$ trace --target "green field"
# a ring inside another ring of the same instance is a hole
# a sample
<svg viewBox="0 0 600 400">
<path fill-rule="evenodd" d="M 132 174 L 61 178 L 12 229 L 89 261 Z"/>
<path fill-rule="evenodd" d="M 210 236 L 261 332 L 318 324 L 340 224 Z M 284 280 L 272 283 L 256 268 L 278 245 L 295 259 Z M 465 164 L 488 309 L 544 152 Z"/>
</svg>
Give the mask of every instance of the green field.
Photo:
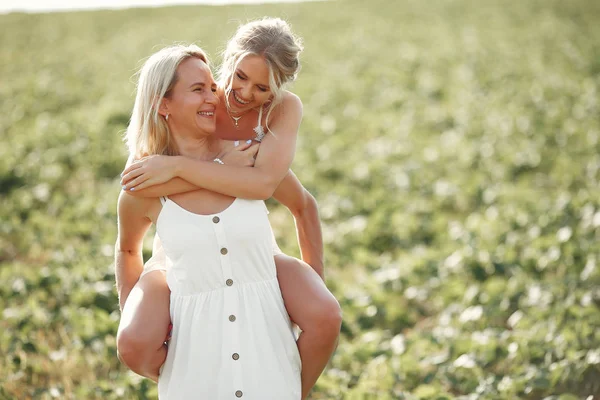
<svg viewBox="0 0 600 400">
<path fill-rule="evenodd" d="M 144 58 L 162 46 L 176 42 L 197 42 L 217 61 L 225 42 L 241 21 L 265 15 L 285 17 L 304 40 L 303 69 L 292 90 L 303 99 L 305 114 L 293 169 L 319 202 L 325 240 L 327 281 L 343 308 L 344 320 L 339 348 L 313 393 L 313 399 L 376 400 L 405 399 L 490 399 L 600 399 L 600 1 L 437 0 L 423 1 L 350 0 L 284 5 L 168 8 L 27 15 L 0 15 L 0 373 L 0 399 L 152 399 L 157 387 L 127 371 L 116 359 L 115 337 L 119 316 L 112 263 L 120 173 L 127 156 L 121 139 L 134 100 L 134 74 Z M 283 250 L 298 255 L 291 215 L 271 201 L 271 221 Z"/>
</svg>

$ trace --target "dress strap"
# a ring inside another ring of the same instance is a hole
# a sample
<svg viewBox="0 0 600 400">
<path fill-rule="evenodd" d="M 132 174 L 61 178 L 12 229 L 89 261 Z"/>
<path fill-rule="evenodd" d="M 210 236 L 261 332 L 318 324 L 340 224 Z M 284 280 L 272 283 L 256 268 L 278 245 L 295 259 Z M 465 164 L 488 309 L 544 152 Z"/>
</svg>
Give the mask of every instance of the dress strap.
<svg viewBox="0 0 600 400">
<path fill-rule="evenodd" d="M 160 199 L 162 205 L 164 205 L 166 201 L 167 197 L 166 196 L 162 196 L 158 199 Z"/>
<path fill-rule="evenodd" d="M 262 120 L 263 106 L 261 106 L 259 110 L 259 114 L 257 124 L 257 126 L 253 129 L 256 134 L 255 140 L 259 142 L 261 142 L 265 135 L 265 134 L 264 130 L 262 126 Z"/>
</svg>

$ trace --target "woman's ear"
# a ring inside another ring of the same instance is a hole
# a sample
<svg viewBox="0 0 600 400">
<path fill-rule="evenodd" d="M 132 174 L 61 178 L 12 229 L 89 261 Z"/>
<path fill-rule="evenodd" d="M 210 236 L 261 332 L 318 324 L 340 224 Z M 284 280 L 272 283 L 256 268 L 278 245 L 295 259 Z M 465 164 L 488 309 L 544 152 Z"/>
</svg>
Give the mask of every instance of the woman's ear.
<svg viewBox="0 0 600 400">
<path fill-rule="evenodd" d="M 158 110 L 158 112 L 161 116 L 165 117 L 170 114 L 169 109 L 169 104 L 168 99 L 163 97 L 160 102 Z"/>
</svg>

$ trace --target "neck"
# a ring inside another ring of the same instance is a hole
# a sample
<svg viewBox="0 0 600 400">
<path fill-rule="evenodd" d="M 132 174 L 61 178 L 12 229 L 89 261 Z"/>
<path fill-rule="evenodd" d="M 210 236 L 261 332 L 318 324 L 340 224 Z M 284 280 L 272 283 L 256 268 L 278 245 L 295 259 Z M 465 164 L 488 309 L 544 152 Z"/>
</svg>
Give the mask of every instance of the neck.
<svg viewBox="0 0 600 400">
<path fill-rule="evenodd" d="M 209 134 L 203 136 L 193 135 L 172 134 L 172 136 L 178 148 L 180 155 L 203 160 L 209 160 L 213 158 L 216 153 L 218 153 L 218 149 L 219 139 Z"/>
</svg>

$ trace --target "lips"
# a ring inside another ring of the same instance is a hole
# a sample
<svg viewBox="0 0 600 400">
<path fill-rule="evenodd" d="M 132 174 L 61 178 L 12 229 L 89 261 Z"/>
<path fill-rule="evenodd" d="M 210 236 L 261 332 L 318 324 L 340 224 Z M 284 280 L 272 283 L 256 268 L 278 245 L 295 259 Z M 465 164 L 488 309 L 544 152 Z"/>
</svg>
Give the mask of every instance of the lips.
<svg viewBox="0 0 600 400">
<path fill-rule="evenodd" d="M 243 105 L 246 105 L 250 103 L 250 101 L 246 101 L 240 98 L 235 91 L 236 90 L 232 90 L 232 93 L 235 100 L 239 103 Z"/>
<path fill-rule="evenodd" d="M 198 115 L 206 117 L 213 117 L 214 115 L 214 111 L 201 111 L 197 113 Z"/>
</svg>

